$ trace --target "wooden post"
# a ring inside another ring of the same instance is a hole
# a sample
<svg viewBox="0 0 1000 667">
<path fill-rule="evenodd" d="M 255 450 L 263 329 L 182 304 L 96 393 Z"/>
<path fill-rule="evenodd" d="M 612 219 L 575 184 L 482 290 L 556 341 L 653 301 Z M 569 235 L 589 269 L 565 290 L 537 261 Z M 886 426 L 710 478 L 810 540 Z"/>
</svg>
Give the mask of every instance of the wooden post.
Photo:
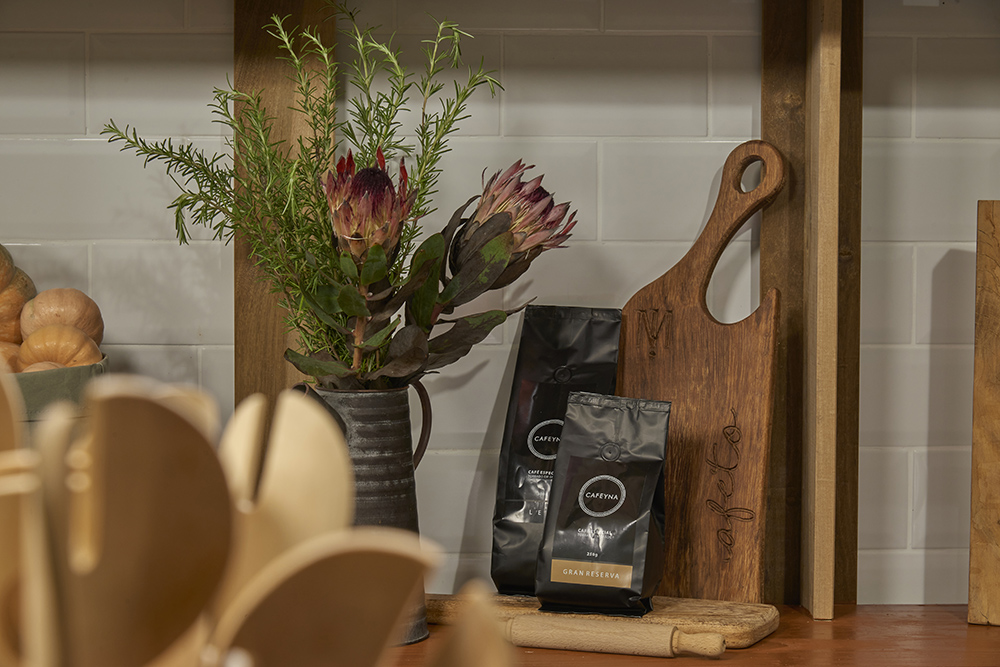
<svg viewBox="0 0 1000 667">
<path fill-rule="evenodd" d="M 786 159 L 786 184 L 772 204 L 762 212 L 760 231 L 760 283 L 762 296 L 771 288 L 777 288 L 781 298 L 775 366 L 774 415 L 770 458 L 764 552 L 765 563 L 764 600 L 775 603 L 798 604 L 800 596 L 800 567 L 802 463 L 801 439 L 802 427 L 804 297 L 803 293 L 805 194 L 806 1 L 764 0 L 762 7 L 762 35 L 761 126 L 762 138 L 776 147 Z"/>
<path fill-rule="evenodd" d="M 1000 541 L 1000 415 L 996 412 L 1000 401 L 1000 386 L 996 380 L 1000 375 L 1000 201 L 979 201 L 978 206 L 978 223 L 977 240 L 973 420 L 971 534 L 968 621 L 977 624 L 1000 625 L 1000 552 L 996 549 Z"/>
<path fill-rule="evenodd" d="M 861 46 L 863 4 L 861 0 L 802 0 L 795 2 L 764 0 L 762 20 L 762 138 L 778 147 L 787 159 L 788 177 L 785 191 L 765 213 L 761 228 L 761 291 L 776 287 L 782 295 L 775 415 L 767 531 L 765 592 L 767 601 L 806 605 L 816 618 L 832 618 L 834 602 L 856 601 L 858 408 L 858 371 L 860 339 Z"/>
<path fill-rule="evenodd" d="M 282 357 L 285 349 L 295 345 L 294 336 L 285 332 L 284 313 L 278 304 L 278 296 L 271 293 L 269 283 L 261 279 L 261 273 L 250 258 L 248 244 L 237 236 L 234 243 L 235 261 L 234 275 L 235 285 L 235 397 L 237 404 L 248 395 L 259 392 L 268 396 L 272 407 L 278 393 L 304 377 Z M 234 85 L 240 91 L 261 91 L 264 108 L 275 118 L 272 138 L 293 143 L 303 129 L 301 115 L 290 112 L 295 84 L 288 79 L 289 65 L 279 59 L 278 42 L 263 29 L 273 15 L 289 16 L 285 26 L 320 25 L 323 3 L 318 0 L 236 0 L 234 7 Z M 335 32 L 333 20 L 323 26 L 323 36 L 332 42 Z"/>
<path fill-rule="evenodd" d="M 852 604 L 857 602 L 859 422 L 861 286 L 861 218 L 863 47 L 863 0 L 845 0 L 842 5 L 840 104 L 839 211 L 837 350 L 837 431 L 835 525 L 834 602 L 838 604 Z"/>
</svg>

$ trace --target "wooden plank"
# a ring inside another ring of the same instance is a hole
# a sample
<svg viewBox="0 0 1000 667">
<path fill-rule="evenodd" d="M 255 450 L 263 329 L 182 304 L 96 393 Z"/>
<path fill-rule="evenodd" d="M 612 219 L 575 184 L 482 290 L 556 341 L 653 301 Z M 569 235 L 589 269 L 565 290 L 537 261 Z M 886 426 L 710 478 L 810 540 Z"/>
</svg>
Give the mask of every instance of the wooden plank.
<svg viewBox="0 0 1000 667">
<path fill-rule="evenodd" d="M 810 0 L 808 21 L 809 51 L 807 87 L 807 212 L 805 290 L 806 298 L 805 338 L 805 384 L 803 462 L 803 561 L 802 604 L 819 620 L 833 617 L 837 425 L 837 385 L 839 202 L 840 99 L 841 49 L 841 2 L 837 0 Z"/>
<path fill-rule="evenodd" d="M 806 0 L 764 0 L 762 5 L 761 66 L 761 137 L 776 147 L 786 159 L 786 186 L 763 213 L 760 228 L 760 283 L 762 296 L 772 289 L 777 289 L 781 298 L 775 366 L 774 415 L 770 458 L 764 552 L 765 563 L 763 600 L 767 602 L 798 604 L 800 593 L 802 451 L 801 446 L 802 418 L 804 297 L 803 293 L 805 194 L 805 160 Z"/>
<path fill-rule="evenodd" d="M 778 288 L 782 297 L 776 401 L 766 547 L 766 600 L 793 604 L 815 593 L 820 572 L 824 593 L 832 585 L 836 602 L 856 601 L 857 547 L 858 370 L 860 345 L 860 194 L 861 186 L 862 0 L 833 3 L 811 0 L 796 2 L 765 0 L 762 6 L 762 137 L 782 150 L 788 165 L 787 188 L 764 214 L 761 226 L 761 289 Z M 802 592 L 798 582 L 800 575 L 811 592 Z M 824 518 L 817 524 L 817 510 Z"/>
<path fill-rule="evenodd" d="M 237 235 L 234 242 L 235 364 L 235 397 L 237 403 L 250 394 L 260 392 L 267 396 L 272 407 L 278 394 L 302 378 L 298 371 L 283 359 L 285 349 L 295 344 L 294 337 L 286 334 L 277 295 L 270 293 L 269 283 L 261 280 L 262 274 L 249 256 L 249 245 Z M 319 24 L 323 3 L 318 0 L 236 0 L 234 7 L 234 84 L 238 90 L 261 91 L 264 106 L 275 118 L 272 138 L 291 141 L 301 133 L 303 125 L 300 116 L 289 111 L 295 84 L 287 78 L 289 71 L 286 62 L 278 60 L 277 41 L 263 30 L 273 15 L 288 16 L 286 26 Z M 334 26 L 332 20 L 324 25 L 324 37 L 333 38 Z"/>
<path fill-rule="evenodd" d="M 839 604 L 857 602 L 858 494 L 861 286 L 861 218 L 863 43 L 863 0 L 842 0 L 840 115 L 838 296 L 837 311 L 837 429 L 835 525 L 834 601 Z"/>
<path fill-rule="evenodd" d="M 1000 403 L 1000 339 L 1000 201 L 980 201 L 978 205 L 973 413 L 971 530 L 968 622 L 977 624 L 1000 625 L 1000 417 L 996 408 Z"/>
</svg>

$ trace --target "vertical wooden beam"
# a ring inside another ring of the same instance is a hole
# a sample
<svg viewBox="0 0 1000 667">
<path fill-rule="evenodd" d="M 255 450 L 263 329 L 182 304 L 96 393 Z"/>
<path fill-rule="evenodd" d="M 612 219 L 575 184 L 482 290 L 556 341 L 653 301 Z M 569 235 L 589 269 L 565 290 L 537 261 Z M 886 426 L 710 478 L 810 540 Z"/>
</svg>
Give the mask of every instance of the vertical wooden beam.
<svg viewBox="0 0 1000 667">
<path fill-rule="evenodd" d="M 760 279 L 762 295 L 772 288 L 779 289 L 781 302 L 775 373 L 775 400 L 769 472 L 765 543 L 764 601 L 776 603 L 799 604 L 800 567 L 802 458 L 801 453 L 803 375 L 804 273 L 805 165 L 806 0 L 762 0 L 762 33 L 761 126 L 762 138 L 776 147 L 786 159 L 786 186 L 771 205 L 763 211 L 760 229 Z"/>
<path fill-rule="evenodd" d="M 1000 401 L 1000 262 L 1000 201 L 979 201 L 978 206 L 978 223 L 976 261 L 976 289 L 972 459 L 972 494 L 968 622 L 978 624 L 1000 625 L 1000 483 L 1000 415 L 996 412 Z"/>
<path fill-rule="evenodd" d="M 765 212 L 761 228 L 761 290 L 777 287 L 783 296 L 779 347 L 785 366 L 780 370 L 772 461 L 768 534 L 766 591 L 769 601 L 804 604 L 816 618 L 833 618 L 833 603 L 856 601 L 857 539 L 858 374 L 860 340 L 860 236 L 862 41 L 863 0 L 763 0 L 762 13 L 762 137 L 780 148 L 788 163 L 788 181 L 782 197 Z"/>
<path fill-rule="evenodd" d="M 861 189 L 862 157 L 863 28 L 864 0 L 842 0 L 840 119 L 839 231 L 838 284 L 836 505 L 834 602 L 840 604 L 855 603 L 857 599 L 859 409 L 860 328 L 861 312 Z"/>
<path fill-rule="evenodd" d="M 235 277 L 235 396 L 237 403 L 252 393 L 264 393 L 273 401 L 277 394 L 303 377 L 282 357 L 286 348 L 295 344 L 292 336 L 286 333 L 277 295 L 270 292 L 270 286 L 249 256 L 249 245 L 237 236 L 234 242 Z M 234 0 L 234 86 L 241 91 L 261 91 L 264 108 L 275 118 L 272 137 L 293 143 L 303 129 L 302 117 L 289 111 L 294 95 L 294 83 L 288 78 L 289 68 L 279 57 L 278 42 L 263 29 L 273 15 L 288 17 L 286 27 L 320 24 L 322 3 L 318 0 Z M 332 20 L 324 27 L 324 36 L 332 40 L 334 28 Z"/>
<path fill-rule="evenodd" d="M 805 382 L 803 464 L 803 557 L 802 604 L 818 619 L 832 619 L 835 563 L 838 335 L 840 115 L 841 57 L 841 0 L 810 0 L 808 11 L 807 137 L 806 150 L 807 161 L 805 291 Z"/>
</svg>

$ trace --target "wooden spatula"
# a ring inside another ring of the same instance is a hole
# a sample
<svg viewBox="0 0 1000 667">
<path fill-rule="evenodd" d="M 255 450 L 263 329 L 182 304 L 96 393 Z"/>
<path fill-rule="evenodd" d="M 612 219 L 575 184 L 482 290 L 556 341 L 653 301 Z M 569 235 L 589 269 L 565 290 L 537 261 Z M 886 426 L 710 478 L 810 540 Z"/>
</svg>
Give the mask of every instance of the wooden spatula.
<svg viewBox="0 0 1000 667">
<path fill-rule="evenodd" d="M 40 424 L 35 433 L 36 447 L 29 450 L 21 440 L 17 427 L 25 418 L 19 386 L 11 377 L 0 375 L 0 410 L 6 414 L 0 420 L 14 425 L 14 438 L 6 441 L 13 447 L 0 452 L 0 531 L 0 565 L 10 569 L 6 584 L 0 594 L 0 665 L 28 665 L 46 667 L 62 664 L 62 639 L 58 628 L 57 599 L 54 581 L 49 525 L 43 490 L 44 458 L 39 451 L 38 444 L 50 442 L 56 433 L 53 427 L 71 425 L 76 413 L 70 404 L 55 404 L 47 411 L 66 419 Z"/>
<path fill-rule="evenodd" d="M 455 622 L 440 649 L 428 659 L 427 667 L 466 667 L 473 664 L 479 667 L 513 667 L 517 662 L 511 644 L 505 636 L 506 624 L 500 621 L 493 603 L 493 594 L 482 580 L 472 580 L 463 586 L 457 597 Z"/>
<path fill-rule="evenodd" d="M 368 527 L 329 533 L 300 543 L 272 560 L 247 583 L 227 608 L 217 626 L 208 655 L 214 657 L 217 665 L 233 649 L 250 653 L 254 667 L 312 667 L 316 665 L 352 667 L 372 667 L 381 663 L 403 614 L 408 611 L 413 595 L 422 591 L 423 576 L 441 559 L 438 549 L 409 532 L 395 529 Z"/>
<path fill-rule="evenodd" d="M 289 390 L 279 395 L 255 500 L 256 475 L 262 452 L 265 400 L 252 396 L 238 406 L 223 435 L 219 454 L 225 466 L 236 507 L 235 547 L 225 581 L 213 606 L 215 618 L 219 618 L 247 583 L 273 560 L 299 544 L 321 535 L 346 529 L 352 524 L 354 503 L 353 471 L 342 432 L 322 406 L 303 394 Z"/>
<path fill-rule="evenodd" d="M 772 413 L 778 294 L 772 289 L 763 298 L 759 308 L 739 323 L 721 324 L 707 309 L 706 292 L 714 269 L 727 244 L 751 215 L 769 203 L 783 186 L 785 174 L 782 157 L 770 144 L 753 140 L 735 148 L 724 164 L 717 202 L 705 228 L 688 253 L 668 272 L 637 292 L 623 307 L 617 393 L 623 396 L 672 401 L 665 471 L 666 549 L 660 595 L 752 602 L 762 600 L 764 513 Z M 744 192 L 740 181 L 748 165 L 763 162 L 761 183 L 750 192 Z"/>
<path fill-rule="evenodd" d="M 223 473 L 214 450 L 204 435 L 203 426 L 195 425 L 165 403 L 152 398 L 139 382 L 107 375 L 91 383 L 86 394 L 87 427 L 66 452 L 65 483 L 69 489 L 66 512 L 54 527 L 57 587 L 60 595 L 66 654 L 74 667 L 107 667 L 111 665 L 143 665 L 173 643 L 194 622 L 216 589 L 229 555 L 231 532 L 231 505 Z"/>
</svg>

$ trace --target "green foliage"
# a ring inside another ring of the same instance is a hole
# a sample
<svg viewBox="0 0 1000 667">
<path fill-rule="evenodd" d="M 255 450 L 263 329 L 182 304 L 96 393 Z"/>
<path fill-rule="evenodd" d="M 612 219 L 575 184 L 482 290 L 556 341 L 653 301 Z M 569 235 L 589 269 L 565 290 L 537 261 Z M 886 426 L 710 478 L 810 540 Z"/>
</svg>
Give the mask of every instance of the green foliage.
<svg viewBox="0 0 1000 667">
<path fill-rule="evenodd" d="M 286 350 L 285 358 L 326 388 L 385 388 L 401 386 L 464 355 L 508 316 L 501 310 L 445 322 L 440 316 L 490 289 L 512 260 L 512 234 L 503 231 L 463 249 L 463 268 L 451 278 L 445 267 L 463 208 L 456 212 L 445 234 L 432 234 L 415 248 L 420 232 L 419 219 L 435 210 L 431 205 L 449 137 L 467 116 L 467 102 L 476 89 L 486 86 L 493 95 L 500 84 L 481 65 L 454 83 L 454 94 L 441 95 L 454 70 L 462 67 L 460 39 L 469 36 L 449 21 L 436 22 L 436 36 L 424 42 L 425 65 L 419 77 L 407 71 L 391 41 L 376 40 L 373 28 L 359 26 L 357 14 L 343 5 L 328 5 L 346 26 L 342 32 L 355 57 L 344 64 L 336 59 L 332 45 L 325 45 L 315 27 L 292 28 L 278 15 L 264 28 L 278 43 L 296 89 L 291 109 L 302 118 L 308 130 L 292 143 L 273 137 L 273 114 L 264 107 L 260 92 L 236 90 L 231 84 L 215 91 L 210 113 L 231 131 L 224 154 L 208 155 L 191 145 L 142 139 L 134 128 L 109 121 L 102 133 L 144 159 L 144 165 L 159 163 L 181 191 L 172 204 L 179 242 L 188 242 L 188 224 L 212 228 L 215 238 L 228 241 L 236 234 L 249 245 L 250 256 L 268 278 L 287 312 L 286 324 L 299 335 L 300 351 Z M 409 181 L 415 200 L 395 246 L 370 245 L 362 255 L 341 250 L 331 224 L 331 207 L 320 181 L 336 166 L 335 157 L 346 151 L 341 142 L 351 149 L 358 168 L 375 167 L 380 149 L 388 161 L 405 156 L 412 166 Z M 401 137 L 400 113 L 410 109 L 411 96 L 420 103 L 415 147 Z M 340 77 L 346 77 L 351 91 L 343 118 L 337 116 Z M 432 336 L 432 328 L 444 324 L 447 332 Z M 379 90 L 385 78 L 389 90 Z"/>
</svg>

